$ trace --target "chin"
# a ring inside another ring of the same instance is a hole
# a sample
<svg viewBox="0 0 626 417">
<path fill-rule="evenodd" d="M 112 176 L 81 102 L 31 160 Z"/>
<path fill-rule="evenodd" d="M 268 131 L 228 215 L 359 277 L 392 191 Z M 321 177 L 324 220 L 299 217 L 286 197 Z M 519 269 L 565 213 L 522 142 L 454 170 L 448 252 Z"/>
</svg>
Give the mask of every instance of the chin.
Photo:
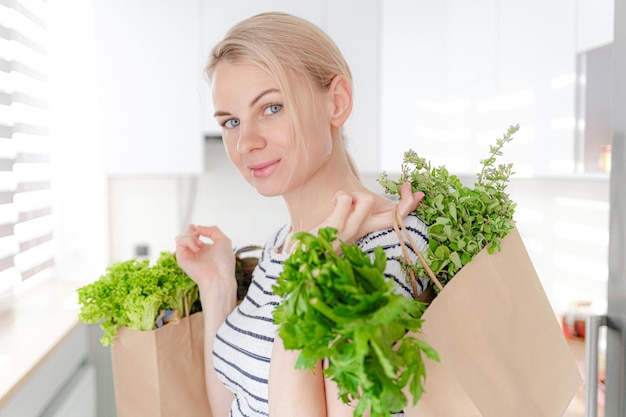
<svg viewBox="0 0 626 417">
<path fill-rule="evenodd" d="M 283 195 L 281 194 L 283 193 L 264 191 L 266 190 L 259 190 L 258 188 L 256 189 L 259 194 L 264 197 L 275 197 Z"/>
<path fill-rule="evenodd" d="M 254 181 L 249 182 L 255 190 L 262 196 L 267 197 L 274 197 L 283 195 L 285 191 L 285 187 L 281 185 L 280 186 L 276 186 L 268 184 L 264 184 Z"/>
</svg>

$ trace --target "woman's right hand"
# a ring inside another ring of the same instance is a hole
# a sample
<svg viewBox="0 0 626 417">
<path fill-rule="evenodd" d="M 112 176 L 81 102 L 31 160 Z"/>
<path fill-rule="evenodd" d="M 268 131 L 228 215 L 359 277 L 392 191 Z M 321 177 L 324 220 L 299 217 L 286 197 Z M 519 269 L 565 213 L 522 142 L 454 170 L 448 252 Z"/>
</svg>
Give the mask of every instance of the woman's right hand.
<svg viewBox="0 0 626 417">
<path fill-rule="evenodd" d="M 335 208 L 328 218 L 312 232 L 316 233 L 321 227 L 330 226 L 338 230 L 337 238 L 342 241 L 352 243 L 369 233 L 393 227 L 393 214 L 396 207 L 401 218 L 405 218 L 410 213 L 415 210 L 424 196 L 423 192 L 413 192 L 411 184 L 407 182 L 401 186 L 401 197 L 399 202 L 381 204 L 381 198 L 377 199 L 372 192 L 349 192 L 340 191 L 335 194 L 333 203 Z"/>
<path fill-rule="evenodd" d="M 186 232 L 176 237 L 176 258 L 179 265 L 198 285 L 202 289 L 217 283 L 222 284 L 234 284 L 236 289 L 235 271 L 236 263 L 231 241 L 217 226 L 202 226 L 190 225 Z M 203 241 L 201 237 L 207 238 L 209 242 Z"/>
</svg>

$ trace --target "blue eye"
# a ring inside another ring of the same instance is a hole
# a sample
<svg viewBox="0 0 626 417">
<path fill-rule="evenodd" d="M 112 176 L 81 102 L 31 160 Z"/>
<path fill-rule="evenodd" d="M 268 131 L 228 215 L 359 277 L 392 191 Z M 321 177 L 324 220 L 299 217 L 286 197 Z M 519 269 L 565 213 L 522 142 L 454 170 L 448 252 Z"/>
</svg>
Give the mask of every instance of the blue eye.
<svg viewBox="0 0 626 417">
<path fill-rule="evenodd" d="M 268 106 L 265 109 L 265 114 L 275 114 L 281 111 L 283 107 L 281 104 L 273 104 Z"/>
<path fill-rule="evenodd" d="M 229 119 L 223 123 L 223 126 L 226 128 L 232 128 L 236 127 L 240 125 L 240 120 L 238 119 Z"/>
</svg>

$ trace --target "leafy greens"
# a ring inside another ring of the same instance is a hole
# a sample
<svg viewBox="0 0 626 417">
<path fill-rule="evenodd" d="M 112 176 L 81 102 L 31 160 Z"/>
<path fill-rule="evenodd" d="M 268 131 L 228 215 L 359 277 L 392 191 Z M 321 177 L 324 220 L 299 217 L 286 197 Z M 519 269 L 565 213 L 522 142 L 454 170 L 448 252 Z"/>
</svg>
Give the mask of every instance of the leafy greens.
<svg viewBox="0 0 626 417">
<path fill-rule="evenodd" d="M 372 417 L 390 416 L 390 412 L 402 410 L 408 403 L 402 389 L 407 386 L 416 403 L 422 394 L 425 371 L 422 353 L 434 360 L 438 360 L 438 355 L 429 345 L 415 337 L 405 335 L 408 331 L 419 332 L 422 323 L 421 316 L 427 304 L 406 298 L 394 292 L 395 284 L 384 276 L 386 257 L 382 247 L 375 248 L 373 261 L 357 246 L 340 242 L 341 257 L 332 246 L 337 230 L 328 227 L 320 229 L 317 237 L 304 231 L 293 235 L 299 242 L 295 251 L 285 262 L 283 271 L 277 281 L 274 292 L 283 297 L 283 302 L 275 308 L 274 319 L 279 326 L 279 334 L 287 349 L 301 349 L 296 368 L 313 369 L 318 361 L 328 360 L 323 375 L 337 383 L 341 399 L 345 404 L 358 400 L 354 415 L 361 416 L 369 409 Z"/>
<path fill-rule="evenodd" d="M 154 330 L 157 319 L 162 310 L 177 310 L 181 317 L 185 317 L 185 297 L 187 301 L 190 314 L 200 310 L 199 294 L 197 284 L 185 274 L 179 266 L 173 253 L 162 252 L 154 265 L 150 265 L 148 260 L 141 261 L 134 259 L 115 263 L 107 267 L 106 273 L 97 280 L 78 289 L 78 300 L 81 307 L 79 314 L 79 321 L 90 324 L 99 323 L 104 333 L 100 340 L 103 346 L 111 345 L 117 334 L 117 329 L 124 326 L 136 330 L 145 331 Z"/>
</svg>

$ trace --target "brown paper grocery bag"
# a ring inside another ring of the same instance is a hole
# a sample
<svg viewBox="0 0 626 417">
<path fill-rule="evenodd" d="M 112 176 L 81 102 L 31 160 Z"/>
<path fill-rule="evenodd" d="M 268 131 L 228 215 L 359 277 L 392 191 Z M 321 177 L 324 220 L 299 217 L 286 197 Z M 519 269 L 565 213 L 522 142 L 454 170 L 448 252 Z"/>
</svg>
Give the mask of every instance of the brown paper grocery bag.
<svg viewBox="0 0 626 417">
<path fill-rule="evenodd" d="M 561 417 L 581 385 L 582 380 L 574 358 L 561 331 L 559 324 L 518 232 L 515 228 L 502 240 L 502 251 L 489 254 L 485 249 L 453 277 L 426 310 L 423 316 L 422 334 L 415 335 L 425 340 L 435 348 L 441 357 L 441 364 L 426 359 L 426 372 L 425 393 L 416 406 L 406 408 L 405 416 L 426 417 L 430 416 L 463 417 L 477 416 L 488 417 Z"/>
<path fill-rule="evenodd" d="M 197 312 L 176 322 L 171 322 L 155 330 L 149 331 L 138 331 L 125 328 L 120 328 L 112 346 L 112 360 L 117 413 L 118 417 L 211 417 L 206 390 L 204 366 L 204 333 L 202 312 Z"/>
</svg>

